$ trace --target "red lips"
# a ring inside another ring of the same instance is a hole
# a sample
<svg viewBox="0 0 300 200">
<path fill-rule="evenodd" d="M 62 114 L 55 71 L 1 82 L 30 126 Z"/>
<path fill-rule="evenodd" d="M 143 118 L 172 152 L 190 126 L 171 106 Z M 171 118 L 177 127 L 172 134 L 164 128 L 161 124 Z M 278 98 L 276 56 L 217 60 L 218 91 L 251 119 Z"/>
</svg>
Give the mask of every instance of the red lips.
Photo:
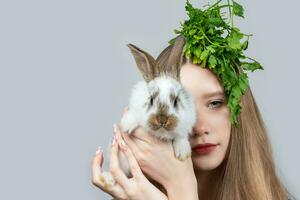
<svg viewBox="0 0 300 200">
<path fill-rule="evenodd" d="M 217 145 L 216 144 L 208 143 L 204 143 L 206 144 L 202 144 L 196 145 L 196 146 L 192 148 L 193 152 L 200 154 L 207 154 L 213 151 Z"/>
<path fill-rule="evenodd" d="M 204 143 L 206 144 L 201 144 L 197 145 L 191 149 L 201 148 L 213 146 L 216 146 L 216 144 L 208 143 Z"/>
</svg>

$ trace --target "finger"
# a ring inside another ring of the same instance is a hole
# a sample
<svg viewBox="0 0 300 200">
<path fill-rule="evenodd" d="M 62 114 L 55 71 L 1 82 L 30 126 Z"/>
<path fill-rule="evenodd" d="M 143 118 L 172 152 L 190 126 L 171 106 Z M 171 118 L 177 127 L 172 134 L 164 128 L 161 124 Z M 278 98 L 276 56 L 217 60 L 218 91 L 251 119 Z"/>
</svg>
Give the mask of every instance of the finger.
<svg viewBox="0 0 300 200">
<path fill-rule="evenodd" d="M 144 143 L 150 144 L 152 146 L 153 144 L 158 142 L 156 137 L 154 137 L 147 132 L 143 127 L 139 126 L 139 127 L 135 129 L 133 133 L 131 135 L 134 140 L 138 142 L 138 145 L 145 145 Z"/>
<path fill-rule="evenodd" d="M 139 165 L 137 161 L 129 147 L 125 144 L 124 140 L 121 140 L 119 143 L 120 148 L 125 155 L 128 161 L 129 169 L 132 175 L 135 179 L 140 179 L 143 175 L 143 174 Z"/>
<path fill-rule="evenodd" d="M 132 151 L 135 157 L 139 160 L 138 154 L 141 152 L 143 153 L 148 151 L 148 150 L 153 148 L 153 146 L 154 146 L 161 143 L 161 141 L 155 141 L 158 140 L 158 139 L 145 132 L 139 128 L 137 129 L 139 130 L 135 130 L 132 134 L 128 134 L 124 133 L 122 135 L 125 141 L 128 145 Z M 142 133 L 140 135 L 136 136 L 137 134 L 135 133 L 139 132 L 140 130 Z"/>
<path fill-rule="evenodd" d="M 137 161 L 134 156 L 132 152 L 128 147 L 122 138 L 120 138 L 119 141 L 119 145 L 121 149 L 124 153 L 126 155 L 131 172 L 134 178 L 140 178 L 144 175 L 143 174 Z M 118 130 L 117 131 L 118 133 Z"/>
<path fill-rule="evenodd" d="M 119 165 L 119 159 L 118 155 L 119 147 L 117 137 L 117 133 L 115 132 L 116 135 L 115 136 L 113 144 L 110 151 L 110 171 L 115 180 L 126 190 L 130 185 L 130 181 L 129 180 L 125 174 L 121 169 Z"/>
<path fill-rule="evenodd" d="M 97 148 L 99 149 L 96 151 L 96 155 L 93 157 L 92 162 L 92 183 L 97 186 L 101 188 L 101 189 L 104 188 L 104 183 L 101 177 L 102 177 L 102 171 L 103 157 L 103 153 L 102 149 Z"/>
<path fill-rule="evenodd" d="M 98 146 L 98 148 L 96 152 L 95 151 L 95 156 L 94 156 L 97 161 L 101 167 L 102 167 L 104 159 L 103 156 L 103 150 L 101 146 Z"/>
<path fill-rule="evenodd" d="M 112 187 L 107 187 L 103 178 L 103 172 L 102 167 L 104 159 L 103 158 L 103 151 L 101 147 L 100 146 L 96 152 L 96 155 L 93 157 L 92 162 L 92 183 L 103 191 L 113 196 L 118 198 L 125 199 L 127 198 L 127 196 L 125 192 L 119 184 L 116 184 Z"/>
<path fill-rule="evenodd" d="M 142 150 L 136 143 L 140 142 L 139 141 L 135 141 L 134 138 L 131 137 L 131 135 L 124 133 L 123 135 L 122 133 L 122 138 L 130 149 L 132 153 L 137 160 L 139 159 L 139 155 Z"/>
<path fill-rule="evenodd" d="M 97 183 L 99 182 L 99 178 L 101 174 L 102 170 L 103 158 L 103 152 L 101 148 L 102 147 L 98 147 L 98 151 L 97 149 L 96 154 L 93 158 L 92 161 L 92 179 L 93 183 Z"/>
</svg>

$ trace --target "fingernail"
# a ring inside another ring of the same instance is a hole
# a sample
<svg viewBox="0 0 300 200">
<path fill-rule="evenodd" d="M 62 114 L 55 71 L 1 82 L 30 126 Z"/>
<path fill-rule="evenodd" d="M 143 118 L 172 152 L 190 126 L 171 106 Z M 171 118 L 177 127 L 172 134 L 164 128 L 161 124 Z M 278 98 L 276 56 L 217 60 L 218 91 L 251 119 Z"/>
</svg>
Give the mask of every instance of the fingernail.
<svg viewBox="0 0 300 200">
<path fill-rule="evenodd" d="M 116 139 L 114 134 L 111 144 L 112 147 L 115 143 L 115 141 Z"/>
<path fill-rule="evenodd" d="M 116 124 L 113 124 L 114 133 L 115 132 L 117 131 L 117 127 Z"/>
<path fill-rule="evenodd" d="M 122 150 L 126 150 L 127 148 L 127 146 L 125 142 L 123 142 L 125 141 L 121 139 L 119 142 L 119 146 L 120 146 Z"/>
<path fill-rule="evenodd" d="M 95 153 L 96 155 L 102 153 L 103 153 L 103 149 L 101 147 L 100 145 Z"/>
</svg>

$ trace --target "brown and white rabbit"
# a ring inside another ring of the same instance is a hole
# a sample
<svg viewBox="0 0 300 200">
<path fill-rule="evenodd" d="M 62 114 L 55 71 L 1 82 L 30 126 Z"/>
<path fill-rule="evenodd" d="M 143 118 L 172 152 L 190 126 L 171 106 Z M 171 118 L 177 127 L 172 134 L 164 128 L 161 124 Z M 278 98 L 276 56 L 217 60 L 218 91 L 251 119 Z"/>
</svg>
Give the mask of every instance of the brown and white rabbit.
<svg viewBox="0 0 300 200">
<path fill-rule="evenodd" d="M 181 35 L 175 38 L 175 42 L 162 51 L 156 60 L 146 52 L 131 44 L 127 45 L 130 49 L 135 59 L 137 65 L 145 80 L 137 83 L 133 88 L 129 101 L 128 110 L 122 118 L 120 123 L 120 127 L 122 132 L 130 134 L 139 126 L 143 127 L 146 132 L 159 139 L 172 141 L 175 155 L 179 160 L 183 160 L 187 158 L 191 155 L 191 147 L 188 139 L 196 120 L 196 114 L 194 101 L 190 93 L 184 88 L 180 82 L 180 71 L 182 64 L 183 55 L 183 50 L 185 43 L 184 37 Z M 120 151 L 119 153 L 120 167 L 128 177 L 131 175 L 125 155 Z M 109 172 L 103 173 L 106 183 L 113 185 L 114 181 Z"/>
</svg>

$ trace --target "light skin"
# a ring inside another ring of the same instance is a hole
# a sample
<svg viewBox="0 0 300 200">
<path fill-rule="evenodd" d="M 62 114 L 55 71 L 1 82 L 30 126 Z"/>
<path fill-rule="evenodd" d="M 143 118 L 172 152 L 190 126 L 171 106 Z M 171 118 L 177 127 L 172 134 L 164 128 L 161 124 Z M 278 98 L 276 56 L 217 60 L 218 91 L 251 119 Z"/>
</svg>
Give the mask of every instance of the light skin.
<svg viewBox="0 0 300 200">
<path fill-rule="evenodd" d="M 224 160 L 228 146 L 230 137 L 231 126 L 230 119 L 230 113 L 229 109 L 226 105 L 226 99 L 222 85 L 214 74 L 207 69 L 204 69 L 192 64 L 185 64 L 181 71 L 181 81 L 185 88 L 190 92 L 195 99 L 197 117 L 197 121 L 194 127 L 194 131 L 190 141 L 191 146 L 193 147 L 199 144 L 208 143 L 217 144 L 217 148 L 214 151 L 207 155 L 200 155 L 194 152 L 192 155 L 192 159 L 198 184 L 198 195 L 203 199 L 211 199 L 215 189 L 213 187 L 215 178 L 213 178 L 218 172 L 218 167 Z M 215 92 L 220 92 L 222 93 L 211 96 L 208 95 Z"/>
<path fill-rule="evenodd" d="M 231 125 L 229 116 L 230 112 L 226 104 L 226 98 L 224 94 L 222 86 L 216 76 L 209 70 L 190 63 L 187 63 L 182 66 L 180 74 L 180 79 L 183 86 L 191 93 L 194 98 L 196 107 L 197 119 L 193 132 L 189 140 L 192 147 L 200 144 L 207 143 L 217 144 L 216 148 L 210 153 L 205 155 L 201 155 L 193 151 L 191 158 L 184 161 L 180 161 L 175 158 L 171 142 L 167 143 L 154 138 L 145 133 L 142 128 L 137 128 L 132 135 L 120 133 L 119 129 L 116 130 L 116 141 L 112 148 L 110 155 L 110 169 L 117 183 L 113 188 L 106 188 L 99 178 L 102 172 L 103 156 L 101 151 L 96 154 L 92 161 L 92 183 L 117 199 L 154 199 L 168 199 L 172 200 L 181 199 L 210 199 L 214 193 L 214 177 L 217 173 L 218 167 L 224 161 L 229 142 Z M 124 151 L 129 161 L 134 177 L 129 179 L 122 172 L 119 167 L 117 156 L 118 149 Z M 167 190 L 167 196 L 150 183 L 143 174 L 142 171 L 149 176 L 161 184 Z M 125 150 L 119 144 L 125 141 L 126 146 Z M 212 96 L 207 95 L 217 91 L 221 92 Z"/>
</svg>

